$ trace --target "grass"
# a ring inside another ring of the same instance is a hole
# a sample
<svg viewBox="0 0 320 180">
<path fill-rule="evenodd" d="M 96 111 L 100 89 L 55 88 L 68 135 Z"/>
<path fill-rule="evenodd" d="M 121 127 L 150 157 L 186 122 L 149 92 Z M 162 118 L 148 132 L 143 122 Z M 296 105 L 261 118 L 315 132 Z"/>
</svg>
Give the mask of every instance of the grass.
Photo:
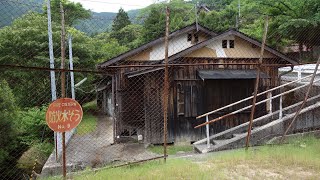
<svg viewBox="0 0 320 180">
<path fill-rule="evenodd" d="M 84 112 L 97 112 L 98 110 L 97 104 L 97 100 L 93 100 L 93 101 L 83 104 L 82 107 Z"/>
<path fill-rule="evenodd" d="M 95 131 L 97 124 L 97 117 L 93 115 L 89 114 L 84 114 L 83 118 L 78 127 L 77 128 L 76 133 L 80 135 L 84 135 L 92 132 Z"/>
<path fill-rule="evenodd" d="M 176 154 L 180 151 L 187 152 L 192 152 L 193 150 L 193 146 L 189 145 L 169 145 L 171 146 L 167 146 L 167 151 L 168 155 L 172 155 Z M 148 150 L 154 153 L 159 154 L 163 154 L 163 146 L 151 146 L 147 148 L 149 149 Z"/>
<path fill-rule="evenodd" d="M 93 115 L 92 116 L 92 112 L 96 112 L 98 110 L 96 100 L 93 100 L 93 101 L 83 104 L 82 106 L 84 113 L 83 118 L 81 122 L 77 128 L 77 129 L 76 133 L 80 135 L 84 135 L 92 132 L 95 131 L 97 124 L 97 117 Z"/>
<path fill-rule="evenodd" d="M 72 179 L 86 179 L 90 180 L 101 179 L 173 179 L 317 179 L 320 175 L 320 140 L 313 137 L 306 137 L 308 138 L 296 139 L 285 145 L 276 145 L 250 148 L 247 152 L 243 149 L 207 154 L 203 159 L 203 156 L 196 156 L 191 159 L 168 159 L 166 164 L 162 160 L 157 160 L 137 165 L 133 165 L 124 167 L 94 171 L 88 170 L 72 177 Z"/>
</svg>

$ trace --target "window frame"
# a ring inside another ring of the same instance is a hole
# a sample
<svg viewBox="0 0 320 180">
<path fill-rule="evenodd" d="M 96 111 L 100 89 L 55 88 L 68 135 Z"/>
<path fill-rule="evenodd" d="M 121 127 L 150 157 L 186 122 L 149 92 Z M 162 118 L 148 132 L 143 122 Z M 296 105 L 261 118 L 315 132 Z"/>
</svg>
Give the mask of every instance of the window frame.
<svg viewBox="0 0 320 180">
<path fill-rule="evenodd" d="M 228 40 L 222 40 L 222 48 L 226 49 L 227 47 L 228 49 Z"/>
</svg>

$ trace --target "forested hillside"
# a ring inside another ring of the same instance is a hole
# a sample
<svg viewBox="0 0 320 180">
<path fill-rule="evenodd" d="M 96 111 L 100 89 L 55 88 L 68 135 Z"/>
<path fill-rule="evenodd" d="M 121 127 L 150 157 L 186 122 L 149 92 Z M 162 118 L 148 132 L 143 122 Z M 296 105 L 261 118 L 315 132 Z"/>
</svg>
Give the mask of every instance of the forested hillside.
<svg viewBox="0 0 320 180">
<path fill-rule="evenodd" d="M 269 28 L 267 44 L 281 51 L 291 45 L 298 45 L 300 50 L 305 47 L 311 51 L 320 46 L 320 0 L 240 0 L 240 18 L 238 0 L 196 0 L 185 2 L 181 0 L 172 0 L 168 3 L 161 3 L 153 4 L 143 9 L 126 12 L 122 9 L 115 13 L 95 13 L 83 8 L 81 4 L 74 3 L 69 0 L 63 0 L 63 5 L 66 9 L 65 15 L 67 36 L 71 35 L 73 39 L 73 61 L 75 69 L 86 70 L 96 70 L 96 65 L 164 35 L 165 25 L 165 6 L 170 7 L 170 31 L 174 31 L 197 21 L 202 25 L 218 33 L 235 27 L 240 31 L 260 40 L 262 36 L 265 16 L 269 15 Z M 47 105 L 51 100 L 49 73 L 40 71 L 15 71 L 6 69 L 0 73 L 0 132 L 2 136 L 0 140 L 0 172 L 8 171 L 12 175 L 16 172 L 7 170 L 13 166 L 22 172 L 26 169 L 18 161 L 22 154 L 29 149 L 37 149 L 44 150 L 46 154 L 52 150 L 52 133 L 45 125 L 44 116 Z M 48 68 L 49 64 L 47 17 L 44 4 L 45 0 L 0 0 L 0 64 L 43 67 Z M 60 67 L 61 58 L 61 17 L 59 6 L 60 0 L 51 0 L 52 12 L 53 45 L 55 61 L 55 68 Z M 87 78 L 86 82 L 81 86 L 81 90 L 77 90 L 77 100 L 84 102 L 92 101 L 96 96 L 95 87 L 100 80 L 98 76 L 94 74 L 79 73 L 75 77 L 75 83 Z M 197 5 L 207 5 L 210 11 L 198 11 Z M 313 60 L 301 53 L 301 61 Z M 69 52 L 67 48 L 66 57 L 69 60 Z M 59 73 L 56 73 L 58 82 Z M 66 92 L 70 94 L 70 89 Z"/>
<path fill-rule="evenodd" d="M 0 22 L 0 28 L 6 26 L 10 25 L 15 19 L 31 11 L 36 12 L 44 12 L 43 7 L 45 4 L 45 0 L 4 0 L 0 2 L 1 9 L 0 14 L 1 19 Z M 112 24 L 112 20 L 113 20 L 117 13 L 111 12 L 103 12 L 99 13 L 95 12 L 91 12 L 91 17 L 85 20 L 81 20 L 74 26 L 78 29 L 91 35 L 100 33 L 110 29 Z M 127 12 L 131 21 L 138 22 L 136 18 L 139 14 L 139 10 L 131 10 Z"/>
<path fill-rule="evenodd" d="M 13 20 L 14 20 L 19 17 L 20 17 L 30 11 L 42 12 L 42 5 L 44 1 L 45 0 L 32 0 L 34 1 L 26 0 L 21 0 L 17 1 L 13 0 L 2 0 L 1 2 L 0 0 L 0 5 L 1 9 L 0 14 L 1 19 L 0 22 L 0 28 L 11 24 Z"/>
</svg>

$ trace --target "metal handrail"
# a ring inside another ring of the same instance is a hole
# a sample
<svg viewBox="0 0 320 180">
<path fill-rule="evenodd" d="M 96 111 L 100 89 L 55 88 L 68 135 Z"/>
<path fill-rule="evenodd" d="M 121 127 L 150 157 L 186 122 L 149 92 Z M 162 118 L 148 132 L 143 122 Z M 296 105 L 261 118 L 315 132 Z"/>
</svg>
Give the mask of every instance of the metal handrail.
<svg viewBox="0 0 320 180">
<path fill-rule="evenodd" d="M 252 107 L 252 105 L 248 105 L 250 106 L 247 106 L 238 110 L 232 112 L 223 116 L 219 117 L 209 121 L 207 120 L 206 122 L 196 126 L 193 128 L 198 128 L 209 124 L 223 119 L 230 116 L 238 113 L 244 110 L 248 109 Z M 305 84 L 303 85 L 292 89 L 271 97 L 263 100 L 256 103 L 256 105 L 258 105 L 267 101 L 271 99 L 276 99 L 274 98 L 281 97 L 283 95 L 287 94 L 302 88 L 307 86 L 310 84 Z M 314 83 L 320 81 L 320 79 L 316 80 L 315 79 Z M 213 113 L 207 113 L 207 115 L 204 115 L 204 116 L 209 117 L 207 116 Z M 283 85 L 288 85 L 289 83 L 285 84 Z M 300 78 L 299 80 L 301 80 Z M 278 87 L 280 87 L 279 85 Z M 274 87 L 273 89 L 275 89 Z M 202 116 L 203 118 L 203 114 Z"/>
<path fill-rule="evenodd" d="M 239 101 L 235 102 L 225 106 L 212 111 L 206 113 L 196 117 L 196 119 L 200 119 L 201 118 L 212 114 L 222 110 L 233 106 L 241 103 L 251 99 L 253 98 L 253 96 L 249 96 L 251 97 L 248 97 Z M 304 79 L 306 79 L 312 76 L 312 75 L 313 74 L 309 75 L 300 79 L 295 80 L 290 82 L 276 87 L 265 91 L 258 94 L 256 95 L 259 96 L 260 96 L 269 92 L 272 92 L 273 91 L 289 85 L 294 83 L 299 82 Z M 272 99 L 274 98 L 269 98 L 266 100 Z M 316 73 L 319 74 L 320 74 L 320 73 Z"/>
</svg>

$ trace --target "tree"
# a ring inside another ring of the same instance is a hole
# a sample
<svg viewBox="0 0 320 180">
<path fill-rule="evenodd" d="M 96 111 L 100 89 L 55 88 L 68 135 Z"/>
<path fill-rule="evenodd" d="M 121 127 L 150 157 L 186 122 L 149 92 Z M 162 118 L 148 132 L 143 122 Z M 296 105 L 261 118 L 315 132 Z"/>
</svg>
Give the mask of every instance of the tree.
<svg viewBox="0 0 320 180">
<path fill-rule="evenodd" d="M 128 14 L 121 8 L 120 8 L 114 20 L 113 19 L 112 30 L 114 32 L 116 32 L 120 30 L 130 24 L 131 24 L 131 20 L 130 22 Z"/>
<path fill-rule="evenodd" d="M 318 37 L 320 36 L 320 15 L 319 17 L 320 2 L 317 0 L 299 1 L 301 0 L 283 0 L 279 1 L 275 0 L 260 0 L 256 2 L 260 14 L 266 14 L 270 16 L 269 25 L 269 34 L 268 42 L 273 46 L 279 49 L 295 43 L 299 44 L 300 50 L 300 58 L 303 58 L 302 47 L 304 46 L 311 50 L 312 50 L 314 46 L 320 46 L 320 41 Z M 254 34 L 262 28 L 261 18 L 257 18 L 254 24 L 246 27 L 242 30 L 250 34 Z"/>
<path fill-rule="evenodd" d="M 157 38 L 164 36 L 165 28 L 165 22 L 166 12 L 165 10 L 166 6 L 169 6 L 170 12 L 170 31 L 174 31 L 192 23 L 195 22 L 195 16 L 194 5 L 187 3 L 182 0 L 173 0 L 168 3 L 164 3 L 156 4 L 150 6 L 146 8 L 141 11 L 140 18 L 143 16 L 147 16 L 143 24 L 144 29 L 143 34 L 144 42 L 148 42 Z"/>
<path fill-rule="evenodd" d="M 131 21 L 130 21 L 127 13 L 121 8 L 120 8 L 118 13 L 113 21 L 112 28 L 111 37 L 117 39 L 115 40 L 121 41 L 123 33 L 122 35 L 120 31 L 120 30 L 127 26 L 131 24 Z"/>
<path fill-rule="evenodd" d="M 61 18 L 60 3 L 61 2 L 63 6 L 65 15 L 65 23 L 67 26 L 71 26 L 76 24 L 79 20 L 83 20 L 88 19 L 91 17 L 91 13 L 90 10 L 87 10 L 83 8 L 82 4 L 78 3 L 71 2 L 70 0 L 51 0 L 51 9 L 52 21 L 59 23 L 61 22 Z M 44 11 L 46 15 L 47 12 L 47 7 L 45 5 Z"/>
<path fill-rule="evenodd" d="M 5 64 L 12 64 L 28 66 L 49 67 L 48 39 L 47 28 L 47 19 L 43 15 L 36 13 L 30 13 L 14 21 L 11 26 L 8 26 L 0 30 L 0 63 Z M 31 70 L 27 71 L 20 71 L 6 70 L 0 74 L 0 77 L 3 77 L 7 80 L 15 95 L 19 106 L 24 107 L 40 106 L 44 103 L 49 103 L 51 98 L 50 85 L 50 77 L 48 76 L 48 72 Z M 98 56 L 102 57 L 97 53 L 101 47 L 96 47 L 93 39 L 81 32 L 72 28 L 67 28 L 69 33 L 73 34 L 73 41 L 74 63 L 75 68 L 83 68 L 94 69 Z M 53 22 L 52 24 L 53 32 L 54 52 L 56 67 L 59 67 L 60 63 L 60 27 L 58 23 Z M 81 78 L 81 76 L 77 76 L 77 78 Z M 66 54 L 68 55 L 68 50 Z"/>
<path fill-rule="evenodd" d="M 0 80 L 0 137 L 1 135 L 0 142 L 0 171 L 3 172 L 8 172 L 4 169 L 11 166 L 8 165 L 12 165 L 12 157 L 10 154 L 17 146 L 17 142 L 15 137 L 16 133 L 16 132 L 14 128 L 14 122 L 17 117 L 17 111 L 18 109 L 15 103 L 15 99 L 11 89 L 9 88 L 8 83 L 4 80 Z M 2 174 L 2 178 L 6 178 L 5 174 Z"/>
<path fill-rule="evenodd" d="M 109 33 L 101 33 L 94 37 L 93 39 L 95 42 L 96 49 L 98 49 L 97 53 L 96 62 L 99 63 L 103 62 L 116 56 L 124 52 L 130 50 L 125 46 L 121 46 L 116 39 L 112 38 Z"/>
<path fill-rule="evenodd" d="M 164 36 L 165 28 L 165 14 L 160 12 L 160 11 L 158 8 L 154 7 L 152 7 L 148 15 L 143 24 L 144 30 L 143 34 L 144 42 L 148 42 L 157 38 L 161 36 Z"/>
<path fill-rule="evenodd" d="M 143 38 L 142 37 L 143 26 L 135 24 L 130 24 L 123 28 L 118 32 L 118 36 L 119 34 L 121 38 L 118 41 L 121 46 L 125 46 L 131 49 L 134 48 L 135 48 L 142 44 L 140 43 L 143 41 L 139 41 Z"/>
</svg>

